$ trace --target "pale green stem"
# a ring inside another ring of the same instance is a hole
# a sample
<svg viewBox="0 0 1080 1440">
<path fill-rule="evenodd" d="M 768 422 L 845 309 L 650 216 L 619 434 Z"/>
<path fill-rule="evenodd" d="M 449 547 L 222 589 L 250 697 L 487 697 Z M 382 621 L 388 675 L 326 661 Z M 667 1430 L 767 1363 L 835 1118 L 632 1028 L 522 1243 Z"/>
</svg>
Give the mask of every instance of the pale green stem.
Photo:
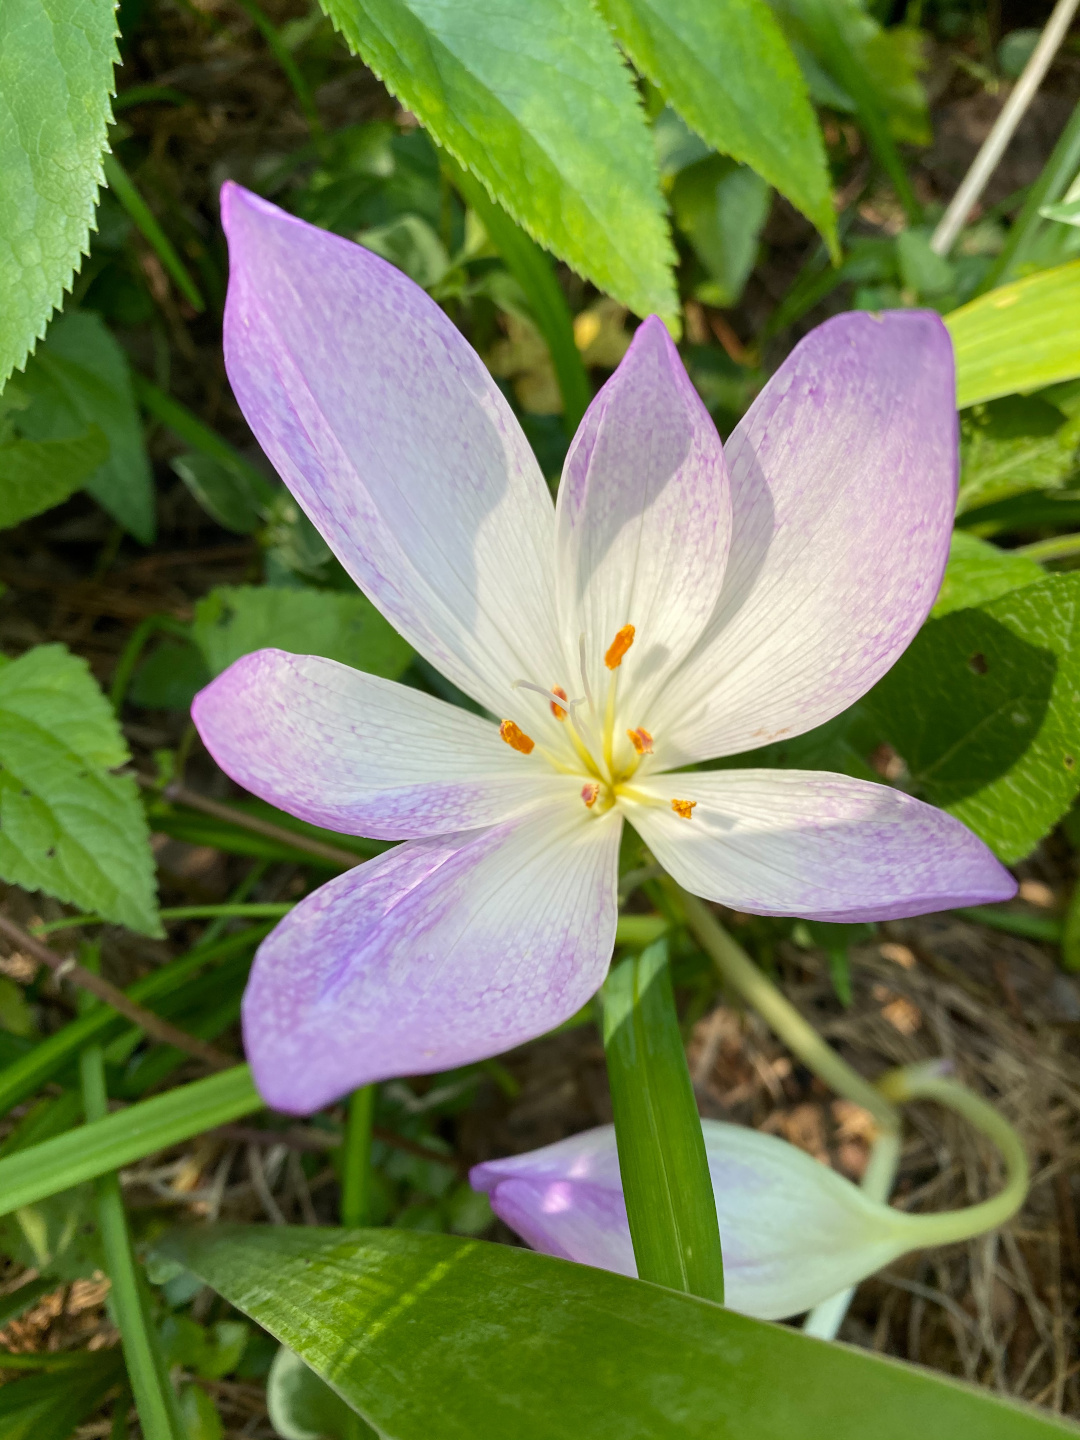
<svg viewBox="0 0 1080 1440">
<path fill-rule="evenodd" d="M 899 1128 L 899 1113 L 876 1087 L 856 1072 L 811 1026 L 721 925 L 703 901 L 685 891 L 669 876 L 662 882 L 681 907 L 688 925 L 726 983 L 763 1017 L 775 1033 L 800 1060 L 835 1091 L 869 1110 L 881 1130 L 896 1132 Z"/>
<path fill-rule="evenodd" d="M 1041 563 L 1070 557 L 1080 553 L 1080 534 L 1073 533 L 1053 537 L 1018 547 L 1014 553 L 1022 554 Z"/>
<path fill-rule="evenodd" d="M 1029 1166 L 1022 1142 L 1014 1129 L 995 1108 L 961 1084 L 942 1075 L 938 1061 L 892 1070 L 878 1082 L 883 1095 L 898 1104 L 917 1099 L 934 1100 L 962 1116 L 997 1148 L 1005 1164 L 1006 1182 L 1002 1190 L 989 1200 L 960 1209 L 905 1217 L 913 1231 L 917 1226 L 920 1246 L 942 1245 L 966 1239 L 1005 1223 L 1018 1211 L 1027 1194 L 1030 1178 Z"/>
</svg>

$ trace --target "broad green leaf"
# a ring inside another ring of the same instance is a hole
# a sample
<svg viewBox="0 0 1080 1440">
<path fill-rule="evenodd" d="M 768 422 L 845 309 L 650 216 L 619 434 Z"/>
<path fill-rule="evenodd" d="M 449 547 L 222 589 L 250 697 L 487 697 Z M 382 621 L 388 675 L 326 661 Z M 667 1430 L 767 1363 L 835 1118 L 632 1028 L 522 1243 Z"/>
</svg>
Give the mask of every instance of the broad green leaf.
<svg viewBox="0 0 1080 1440">
<path fill-rule="evenodd" d="M 0 447 L 0 529 L 11 527 L 62 502 L 81 486 L 109 455 L 109 444 L 100 428 L 94 424 L 81 434 L 68 439 L 37 441 L 16 439 Z"/>
<path fill-rule="evenodd" d="M 387 678 L 397 678 L 410 663 L 413 651 L 363 595 L 287 587 L 264 586 L 260 587 L 219 587 L 198 603 L 192 635 L 213 674 L 219 673 L 240 656 L 267 646 L 298 654 L 318 654 Z"/>
<path fill-rule="evenodd" d="M 0 8 L 0 296 L 0 386 L 22 363 L 60 301 L 87 246 L 102 170 L 116 52 L 115 0 L 4 0 Z"/>
<path fill-rule="evenodd" d="M 324 9 L 355 51 L 459 163 L 480 178 L 489 192 L 531 236 L 601 288 L 643 316 L 654 311 L 673 321 L 678 305 L 670 270 L 673 255 L 663 216 L 651 138 L 628 71 L 618 56 L 608 31 L 589 3 L 572 0 L 507 0 L 495 8 L 481 0 L 321 0 Z"/>
<path fill-rule="evenodd" d="M 668 942 L 660 938 L 639 956 L 626 959 L 612 969 L 603 987 L 603 1037 L 613 1109 L 620 1169 L 638 1274 L 645 1279 L 721 1303 L 724 1297 L 723 1265 L 713 1185 L 677 1015 L 668 964 Z"/>
<path fill-rule="evenodd" d="M 1046 574 L 1038 562 L 1020 553 L 1007 551 L 964 531 L 955 531 L 951 541 L 949 558 L 940 592 L 931 614 L 935 619 L 955 611 L 984 604 L 1010 591 L 1041 582 Z"/>
<path fill-rule="evenodd" d="M 944 317 L 953 339 L 957 366 L 957 402 L 959 409 L 1004 395 L 1035 390 L 1080 375 L 1080 261 L 1075 261 L 988 292 Z"/>
<path fill-rule="evenodd" d="M 271 1423 L 282 1440 L 362 1440 L 365 1435 L 375 1435 L 343 1400 L 291 1350 L 282 1345 L 275 1357 L 267 1379 L 266 1401 Z"/>
<path fill-rule="evenodd" d="M 961 478 L 957 509 L 961 514 L 975 507 L 992 504 L 1029 490 L 1047 490 L 1065 485 L 1077 471 L 1077 447 L 1080 442 L 1080 410 L 1074 397 L 1055 405 L 1046 395 L 1006 396 L 968 410 L 961 420 Z"/>
<path fill-rule="evenodd" d="M 518 282 L 528 302 L 532 318 L 547 344 L 558 380 L 568 432 L 575 432 L 591 399 L 590 383 L 575 341 L 572 316 L 549 259 L 541 249 L 489 196 L 481 183 L 471 174 L 450 160 L 448 167 L 452 179 L 466 203 L 477 215 L 510 272 Z"/>
<path fill-rule="evenodd" d="M 92 677 L 85 661 L 58 645 L 40 646 L 0 668 L 0 878 L 29 890 L 39 890 L 147 934 L 162 934 L 156 906 L 154 865 L 144 813 L 134 778 L 109 773 L 131 758 L 112 709 Z"/>
<path fill-rule="evenodd" d="M 213 1128 L 264 1108 L 246 1065 L 239 1065 L 217 1075 L 180 1086 L 0 1160 L 0 1214 L 6 1214 L 123 1166 Z"/>
<path fill-rule="evenodd" d="M 216 1405 L 206 1391 L 196 1384 L 187 1384 L 179 1397 L 180 1414 L 185 1430 L 186 1440 L 223 1440 L 224 1427 Z"/>
<path fill-rule="evenodd" d="M 1080 788 L 1080 575 L 1057 575 L 1002 595 L 980 607 L 954 611 L 925 625 L 901 659 L 860 704 L 907 763 L 915 792 L 963 820 L 1007 863 L 1023 858 L 1066 812 Z"/>
<path fill-rule="evenodd" d="M 46 1373 L 14 1381 L 0 1387 L 0 1430 L 5 1440 L 69 1440 L 76 1426 L 95 1411 L 124 1374 L 123 1359 L 119 1348 L 97 1351 L 88 1361 L 56 1373 Z"/>
<path fill-rule="evenodd" d="M 251 483 L 247 473 L 212 455 L 194 452 L 174 457 L 170 462 L 170 467 L 206 512 L 224 528 L 238 534 L 252 534 L 257 528 L 263 512 L 262 497 Z"/>
<path fill-rule="evenodd" d="M 746 164 L 777 188 L 818 227 L 839 259 L 835 214 L 823 142 L 799 66 L 765 0 L 682 0 L 674 5 L 658 0 L 599 0 L 600 8 L 638 69 L 658 86 L 687 124 L 717 150 Z"/>
<path fill-rule="evenodd" d="M 26 438 L 37 440 L 65 439 L 85 431 L 88 424 L 99 424 L 109 442 L 109 457 L 86 483 L 86 488 L 112 517 L 144 543 L 152 542 L 156 527 L 153 480 L 125 353 L 97 314 L 75 311 L 56 318 L 19 379 L 19 385 L 31 398 L 30 406 L 17 417 L 16 424 Z"/>
<path fill-rule="evenodd" d="M 173 1232 L 158 1248 L 197 1274 L 303 1358 L 387 1440 L 577 1440 L 911 1440 L 912 1435 L 988 1440 L 1032 1440 L 1078 1432 L 1058 1417 L 1001 1400 L 993 1394 L 873 1354 L 808 1338 L 795 1330 L 751 1320 L 707 1301 L 619 1275 L 507 1246 L 393 1229 L 341 1231 L 304 1227 L 219 1227 Z"/>
<path fill-rule="evenodd" d="M 703 302 L 725 308 L 737 303 L 757 259 L 760 233 L 768 214 L 770 199 L 769 186 L 751 169 L 715 154 L 679 171 L 671 190 L 672 211 L 679 229 L 685 234 L 710 278 L 694 292 Z"/>
<path fill-rule="evenodd" d="M 193 698 L 212 678 L 201 651 L 190 643 L 165 637 L 141 664 L 135 674 L 126 698 L 131 704 L 152 709 L 189 710 Z"/>
</svg>

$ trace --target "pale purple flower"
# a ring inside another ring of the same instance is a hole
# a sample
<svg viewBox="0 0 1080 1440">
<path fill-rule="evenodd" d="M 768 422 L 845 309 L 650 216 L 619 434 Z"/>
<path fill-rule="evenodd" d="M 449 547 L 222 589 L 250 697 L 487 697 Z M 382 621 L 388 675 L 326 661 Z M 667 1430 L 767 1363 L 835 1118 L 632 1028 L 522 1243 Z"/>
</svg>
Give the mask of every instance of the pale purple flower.
<svg viewBox="0 0 1080 1440">
<path fill-rule="evenodd" d="M 840 1174 L 785 1141 L 752 1129 L 705 1119 L 702 1126 L 723 1246 L 725 1302 L 730 1308 L 761 1319 L 778 1319 L 798 1314 L 854 1284 L 909 1250 L 938 1242 L 937 1217 L 908 1215 L 872 1200 Z M 535 1250 L 634 1277 L 637 1272 L 624 1201 L 613 1125 L 581 1133 L 533 1152 L 476 1165 L 469 1174 L 474 1189 L 488 1193 L 494 1212 Z"/>
<path fill-rule="evenodd" d="M 222 199 L 231 260 L 224 347 L 231 387 L 266 454 L 358 585 L 417 650 L 490 713 L 494 721 L 328 660 L 265 650 L 240 659 L 196 698 L 192 713 L 210 752 L 237 783 L 294 815 L 338 831 L 407 842 L 333 881 L 300 904 L 261 946 L 244 1004 L 245 1042 L 261 1094 L 280 1110 L 307 1113 L 371 1079 L 448 1069 L 513 1047 L 561 1023 L 600 987 L 614 944 L 619 833 L 628 819 L 663 866 L 692 892 L 746 911 L 849 921 L 907 915 L 1011 896 L 1013 879 L 961 823 L 895 790 L 834 774 L 756 769 L 669 773 L 807 730 L 845 709 L 890 668 L 934 602 L 947 555 L 956 488 L 957 435 L 951 343 L 936 314 L 841 315 L 806 337 L 758 397 L 725 452 L 661 322 L 648 319 L 578 429 L 554 508 L 530 446 L 483 364 L 435 302 L 376 255 L 228 184 Z"/>
</svg>

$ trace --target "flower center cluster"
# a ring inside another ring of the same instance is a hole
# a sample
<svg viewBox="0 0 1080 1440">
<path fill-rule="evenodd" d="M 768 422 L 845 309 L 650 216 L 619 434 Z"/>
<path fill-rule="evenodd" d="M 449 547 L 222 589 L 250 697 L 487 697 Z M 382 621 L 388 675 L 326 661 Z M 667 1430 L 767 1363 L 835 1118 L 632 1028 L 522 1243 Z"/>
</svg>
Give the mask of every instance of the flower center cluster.
<svg viewBox="0 0 1080 1440">
<path fill-rule="evenodd" d="M 654 738 L 641 723 L 631 728 L 620 727 L 618 716 L 618 683 L 622 663 L 635 641 L 636 627 L 628 623 L 620 628 L 603 656 L 608 674 L 603 702 L 599 704 L 588 675 L 584 635 L 579 638 L 580 677 L 583 694 L 572 699 L 561 684 L 548 689 L 527 680 L 515 681 L 515 688 L 533 692 L 546 702 L 542 725 L 545 738 L 538 742 L 514 721 L 506 718 L 500 724 L 500 737 L 515 751 L 527 755 L 537 749 L 558 773 L 580 774 L 584 782 L 580 794 L 585 808 L 598 815 L 607 812 L 622 798 L 653 806 L 658 802 L 628 784 L 646 756 L 654 754 Z M 690 820 L 696 801 L 671 800 L 671 809 L 682 818 Z"/>
</svg>

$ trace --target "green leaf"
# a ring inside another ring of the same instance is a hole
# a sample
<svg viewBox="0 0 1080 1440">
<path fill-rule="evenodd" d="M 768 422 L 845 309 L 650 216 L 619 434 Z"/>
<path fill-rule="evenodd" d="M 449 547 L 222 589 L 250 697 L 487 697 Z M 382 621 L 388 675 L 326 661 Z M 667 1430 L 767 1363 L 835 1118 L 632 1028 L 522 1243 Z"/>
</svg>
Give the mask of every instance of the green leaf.
<svg viewBox="0 0 1080 1440">
<path fill-rule="evenodd" d="M 963 513 L 975 507 L 992 504 L 1029 490 L 1050 489 L 1065 485 L 1076 471 L 1077 446 L 1080 441 L 1080 412 L 1073 397 L 1066 405 L 1070 416 L 1045 396 L 1006 396 L 971 409 L 961 419 L 961 478 L 957 513 Z"/>
<path fill-rule="evenodd" d="M 282 1345 L 275 1356 L 267 1380 L 266 1401 L 271 1423 L 282 1440 L 362 1440 L 365 1435 L 374 1436 L 375 1432 L 361 1422 L 353 1410 L 291 1350 Z"/>
<path fill-rule="evenodd" d="M 64 501 L 99 467 L 109 454 L 109 444 L 99 426 L 93 425 L 82 434 L 69 439 L 37 441 L 15 440 L 0 447 L 0 529 L 11 527 Z"/>
<path fill-rule="evenodd" d="M 746 164 L 776 188 L 816 225 L 839 260 L 835 213 L 823 142 L 799 66 L 765 0 L 733 0 L 721 5 L 712 0 L 682 0 L 675 5 L 656 0 L 599 0 L 600 7 L 638 69 L 658 86 L 687 124 L 717 150 Z"/>
<path fill-rule="evenodd" d="M 260 587 L 219 587 L 198 603 L 192 634 L 213 674 L 217 674 L 242 655 L 270 646 L 296 654 L 318 654 L 387 678 L 397 678 L 409 665 L 413 651 L 366 598 L 357 591 L 349 594 L 311 589 L 266 586 Z"/>
<path fill-rule="evenodd" d="M 681 170 L 672 185 L 671 200 L 675 220 L 711 277 L 694 292 L 703 302 L 725 308 L 737 303 L 757 259 L 760 233 L 768 216 L 770 193 L 767 183 L 751 169 L 715 154 Z"/>
<path fill-rule="evenodd" d="M 238 534 L 251 534 L 256 530 L 263 512 L 262 496 L 251 483 L 246 472 L 211 455 L 194 452 L 174 457 L 170 462 L 170 467 L 206 512 L 222 527 Z"/>
<path fill-rule="evenodd" d="M 115 0 L 5 0 L 0 7 L 0 296 L 0 386 L 24 360 L 62 297 L 87 246 L 102 169 L 116 54 Z"/>
<path fill-rule="evenodd" d="M 153 481 L 126 356 L 113 336 L 96 313 L 76 311 L 57 317 L 18 381 L 32 401 L 15 423 L 25 437 L 34 440 L 68 439 L 85 431 L 87 424 L 97 423 L 109 441 L 109 457 L 86 483 L 86 488 L 112 517 L 146 545 L 153 541 L 156 525 Z"/>
<path fill-rule="evenodd" d="M 611 971 L 603 988 L 603 1035 L 615 1124 L 620 1170 L 638 1273 L 643 1279 L 723 1303 L 724 1281 L 716 1207 L 701 1125 L 676 1013 L 667 956 L 667 942 L 662 938 L 637 957 L 625 960 Z"/>
<path fill-rule="evenodd" d="M 0 878 L 29 890 L 39 890 L 147 934 L 162 935 L 156 904 L 154 865 L 144 813 L 134 778 L 109 772 L 131 759 L 114 714 L 84 662 L 59 645 L 40 646 L 0 668 Z"/>
<path fill-rule="evenodd" d="M 296 1352 L 388 1440 L 530 1440 L 793 1440 L 909 1440 L 913 1434 L 1023 1440 L 1077 1433 L 1067 1422 L 933 1373 L 846 1346 L 823 1344 L 792 1329 L 751 1320 L 707 1301 L 618 1275 L 508 1246 L 400 1230 L 332 1231 L 307 1227 L 218 1227 L 175 1232 L 158 1244 Z"/>
<path fill-rule="evenodd" d="M 917 794 L 962 819 L 1007 863 L 1023 858 L 1064 814 L 1080 789 L 1080 575 L 1057 575 L 1002 595 L 980 607 L 955 611 L 925 625 L 901 659 L 861 703 L 906 762 Z"/>
<path fill-rule="evenodd" d="M 988 292 L 944 317 L 954 343 L 957 371 L 957 402 L 959 409 L 1006 394 L 1035 390 L 1080 375 L 1080 261 L 1075 261 Z"/>
<path fill-rule="evenodd" d="M 352 47 L 449 153 L 483 182 L 488 191 L 531 236 L 601 288 L 643 316 L 654 311 L 673 321 L 678 307 L 671 272 L 673 254 L 664 222 L 651 138 L 628 72 L 592 5 L 566 0 L 509 0 L 495 8 L 481 0 L 321 0 L 324 9 Z"/>
<path fill-rule="evenodd" d="M 1022 554 L 1003 550 L 989 542 L 963 531 L 954 531 L 951 542 L 949 558 L 940 592 L 931 614 L 937 618 L 961 609 L 982 605 L 1010 591 L 1039 582 L 1045 578 L 1045 572 L 1037 562 Z"/>
<path fill-rule="evenodd" d="M 119 1349 L 97 1351 L 87 1362 L 58 1373 L 44 1373 L 0 1386 L 0 1430 L 5 1440 L 70 1440 L 73 1429 L 97 1409 L 113 1386 L 123 1377 L 123 1362 Z"/>
<path fill-rule="evenodd" d="M 239 1065 L 217 1075 L 176 1088 L 0 1160 L 0 1214 L 6 1214 L 183 1141 L 199 1133 L 256 1112 L 264 1106 L 245 1065 Z"/>
<path fill-rule="evenodd" d="M 591 399 L 591 386 L 575 340 L 571 313 L 548 256 L 489 196 L 481 183 L 449 158 L 447 164 L 451 178 L 465 202 L 477 215 L 510 272 L 519 283 L 528 302 L 531 316 L 548 346 L 563 401 L 566 426 L 570 433 L 575 432 Z"/>
</svg>

